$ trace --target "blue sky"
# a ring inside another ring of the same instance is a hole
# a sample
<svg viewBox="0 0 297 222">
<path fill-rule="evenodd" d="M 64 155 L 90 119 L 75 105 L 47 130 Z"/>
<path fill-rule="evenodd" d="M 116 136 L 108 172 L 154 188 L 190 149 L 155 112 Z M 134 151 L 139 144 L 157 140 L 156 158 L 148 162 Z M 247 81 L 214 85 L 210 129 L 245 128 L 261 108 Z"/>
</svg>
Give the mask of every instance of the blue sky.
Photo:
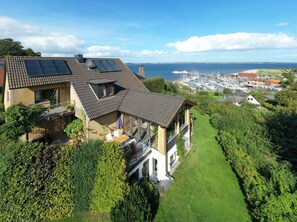
<svg viewBox="0 0 297 222">
<path fill-rule="evenodd" d="M 89 57 L 119 57 L 126 62 L 266 62 L 297 62 L 297 2 L 293 0 L 276 0 L 216 1 L 174 1 L 128 1 L 107 1 L 43 0 L 35 1 L 24 0 L 20 1 L 11 0 L 0 2 L 0 38 L 12 38 L 22 42 L 25 47 L 30 47 L 34 50 L 42 52 L 43 56 L 71 56 L 79 52 Z"/>
</svg>

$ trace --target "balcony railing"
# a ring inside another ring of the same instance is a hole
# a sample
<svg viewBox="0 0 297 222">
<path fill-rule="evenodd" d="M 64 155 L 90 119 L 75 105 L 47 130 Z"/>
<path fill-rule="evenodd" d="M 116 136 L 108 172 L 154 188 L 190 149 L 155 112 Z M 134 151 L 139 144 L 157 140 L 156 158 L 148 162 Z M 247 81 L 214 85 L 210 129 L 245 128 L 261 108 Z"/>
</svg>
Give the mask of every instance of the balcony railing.
<svg viewBox="0 0 297 222">
<path fill-rule="evenodd" d="M 71 113 L 74 113 L 75 101 L 69 101 L 61 103 L 55 104 L 50 104 L 50 101 L 39 103 L 30 105 L 33 106 L 38 106 L 38 105 L 42 106 L 46 108 L 46 111 L 40 116 L 38 120 L 41 121 L 45 120 L 49 120 L 58 116 L 64 116 Z"/>
</svg>

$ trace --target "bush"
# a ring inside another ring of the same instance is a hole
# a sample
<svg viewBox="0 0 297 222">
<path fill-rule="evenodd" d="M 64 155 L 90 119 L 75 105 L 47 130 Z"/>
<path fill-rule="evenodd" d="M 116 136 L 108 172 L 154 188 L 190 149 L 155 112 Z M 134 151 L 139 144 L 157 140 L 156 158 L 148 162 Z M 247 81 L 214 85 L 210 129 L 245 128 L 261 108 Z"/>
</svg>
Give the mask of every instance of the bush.
<svg viewBox="0 0 297 222">
<path fill-rule="evenodd" d="M 296 190 L 297 180 L 291 169 L 291 165 L 288 162 L 279 160 L 273 151 L 275 150 L 267 134 L 267 130 L 263 122 L 263 117 L 259 111 L 249 106 L 238 107 L 229 105 L 221 105 L 221 109 L 216 109 L 216 112 L 211 115 L 210 121 L 214 127 L 218 130 L 218 139 L 229 161 L 239 177 L 253 216 L 258 221 L 295 221 L 297 216 L 297 194 Z"/>
<path fill-rule="evenodd" d="M 126 164 L 124 152 L 122 148 L 117 143 L 113 142 L 109 142 L 101 146 L 101 151 L 98 162 L 95 182 L 94 184 L 94 188 L 92 192 L 92 200 L 91 207 L 92 211 L 105 212 L 109 213 L 111 209 L 116 203 L 118 201 L 123 199 L 125 193 L 129 192 L 129 186 L 127 180 Z"/>
<path fill-rule="evenodd" d="M 1 151 L 0 167 L 0 194 L 1 198 L 0 203 L 0 218 L 4 221 L 38 221 L 46 219 L 55 219 L 71 215 L 73 207 L 72 192 L 73 194 L 73 183 L 69 167 L 72 161 L 73 147 L 68 145 L 64 146 L 59 149 L 51 146 L 45 146 L 39 143 L 28 143 L 24 144 L 12 144 L 7 146 L 7 148 Z"/>
<path fill-rule="evenodd" d="M 99 140 L 95 141 L 85 142 L 77 147 L 75 155 L 73 164 L 71 168 L 73 176 L 75 190 L 74 191 L 74 198 L 75 206 L 74 213 L 77 214 L 91 210 L 92 192 L 94 185 L 96 174 L 98 161 L 101 150 L 102 141 Z"/>
<path fill-rule="evenodd" d="M 68 124 L 64 130 L 64 131 L 67 135 L 68 136 L 75 141 L 75 143 L 79 144 L 82 140 L 84 136 L 84 124 L 82 120 L 80 119 L 76 119 L 74 120 Z"/>
<path fill-rule="evenodd" d="M 165 87 L 165 83 L 163 78 L 153 78 L 149 79 L 146 79 L 141 82 L 147 87 L 147 89 L 151 92 L 161 93 L 164 92 Z"/>
<path fill-rule="evenodd" d="M 112 209 L 110 215 L 111 221 L 116 222 L 127 222 L 125 221 L 134 222 L 138 222 L 151 221 L 152 219 L 151 214 L 151 210 L 150 205 L 148 199 L 142 187 L 138 185 L 133 185 L 128 195 L 126 195 L 124 199 L 117 202 L 117 203 Z"/>
</svg>

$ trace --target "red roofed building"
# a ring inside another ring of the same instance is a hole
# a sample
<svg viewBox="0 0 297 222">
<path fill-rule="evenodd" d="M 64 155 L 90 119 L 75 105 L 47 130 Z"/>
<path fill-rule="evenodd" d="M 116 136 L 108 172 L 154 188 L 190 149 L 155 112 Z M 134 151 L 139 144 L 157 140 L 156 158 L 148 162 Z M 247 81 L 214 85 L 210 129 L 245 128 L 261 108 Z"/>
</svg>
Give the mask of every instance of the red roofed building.
<svg viewBox="0 0 297 222">
<path fill-rule="evenodd" d="M 249 79 L 254 79 L 258 78 L 258 75 L 255 73 L 248 73 L 240 72 L 242 73 L 238 73 L 237 76 L 237 77 L 242 79 L 246 79 L 251 80 Z"/>
<path fill-rule="evenodd" d="M 4 83 L 4 59 L 0 59 L 0 85 L 3 85 Z"/>
</svg>

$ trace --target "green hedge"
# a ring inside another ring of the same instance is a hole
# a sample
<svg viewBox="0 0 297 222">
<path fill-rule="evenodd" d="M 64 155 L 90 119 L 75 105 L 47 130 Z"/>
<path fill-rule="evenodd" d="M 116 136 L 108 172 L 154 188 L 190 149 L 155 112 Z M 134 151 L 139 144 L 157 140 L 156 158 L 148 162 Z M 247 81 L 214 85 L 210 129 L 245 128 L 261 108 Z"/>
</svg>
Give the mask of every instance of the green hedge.
<svg viewBox="0 0 297 222">
<path fill-rule="evenodd" d="M 163 78 L 149 78 L 151 79 L 146 79 L 141 82 L 149 89 L 149 91 L 153 92 L 160 93 L 164 92 L 165 86 L 165 82 Z"/>
<path fill-rule="evenodd" d="M 73 190 L 72 182 L 69 169 L 71 162 L 72 149 L 66 146 L 59 149 L 51 146 L 45 146 L 39 143 L 28 143 L 26 144 L 19 144 L 11 145 L 1 151 L 1 165 L 5 167 L 1 171 L 0 195 L 1 199 L 0 206 L 0 218 L 5 221 L 39 221 L 46 218 L 52 219 L 71 215 L 72 210 L 72 205 L 71 194 Z"/>
<path fill-rule="evenodd" d="M 86 211 L 90 211 L 90 205 L 93 198 L 92 193 L 94 186 L 99 154 L 101 149 L 101 141 L 93 141 L 95 142 L 84 143 L 80 146 L 75 146 L 68 144 L 59 147 L 49 146 L 39 143 L 14 143 L 8 144 L 0 150 L 0 221 L 38 221 L 46 219 L 51 220 L 71 216 Z"/>
<path fill-rule="evenodd" d="M 267 135 L 267 130 L 264 124 L 264 119 L 259 111 L 249 106 L 239 107 L 231 105 L 223 105 L 212 114 L 210 120 L 212 124 L 219 132 L 218 139 L 227 157 L 240 179 L 249 205 L 251 213 L 257 221 L 297 221 L 297 194 L 296 190 L 297 180 L 296 176 L 292 171 L 291 166 L 288 162 L 279 160 L 276 154 L 273 152 L 275 148 Z"/>
<path fill-rule="evenodd" d="M 123 199 L 125 193 L 129 192 L 129 186 L 127 181 L 126 162 L 125 158 L 124 151 L 118 143 L 113 142 L 109 142 L 101 146 L 101 151 L 98 162 L 96 176 L 92 193 L 92 199 L 91 208 L 93 211 L 104 212 L 110 212 L 111 208 L 115 205 L 117 201 Z"/>
</svg>

